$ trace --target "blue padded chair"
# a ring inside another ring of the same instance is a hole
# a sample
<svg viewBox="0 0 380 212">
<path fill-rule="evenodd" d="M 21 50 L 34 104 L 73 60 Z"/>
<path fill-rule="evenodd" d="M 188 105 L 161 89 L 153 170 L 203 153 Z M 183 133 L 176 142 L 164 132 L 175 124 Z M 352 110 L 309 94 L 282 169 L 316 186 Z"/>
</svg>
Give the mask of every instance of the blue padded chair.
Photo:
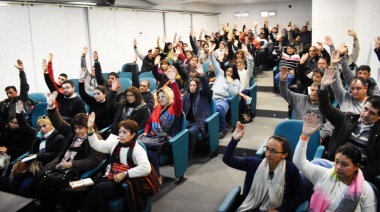
<svg viewBox="0 0 380 212">
<path fill-rule="evenodd" d="M 73 83 L 75 87 L 75 92 L 78 93 L 79 93 L 79 79 L 73 78 L 75 79 L 68 79 L 74 82 Z"/>
<path fill-rule="evenodd" d="M 157 82 L 155 78 L 153 77 L 141 77 L 140 75 L 139 79 L 140 83 L 142 80 L 148 80 L 150 83 L 150 92 L 152 93 L 156 91 L 157 87 Z"/>
<path fill-rule="evenodd" d="M 123 90 L 125 90 L 131 86 L 132 86 L 132 81 L 128 78 L 119 78 L 120 82 L 119 82 Z"/>
<path fill-rule="evenodd" d="M 256 116 L 257 100 L 257 85 L 254 81 L 254 76 L 252 76 L 250 80 L 250 87 L 248 88 L 250 97 L 252 98 L 250 106 L 251 110 L 252 118 Z"/>
<path fill-rule="evenodd" d="M 217 151 L 219 146 L 219 112 L 216 111 L 216 103 L 214 99 L 211 99 L 210 107 L 211 111 L 211 115 L 205 120 L 207 128 L 207 137 L 204 137 L 202 133 L 197 134 L 197 140 L 200 141 L 208 140 L 209 144 L 209 147 L 211 154 L 212 157 L 216 157 L 218 153 Z"/>
<path fill-rule="evenodd" d="M 204 73 L 205 73 L 206 75 L 209 70 L 209 66 L 210 62 L 204 62 L 202 65 Z"/>
<path fill-rule="evenodd" d="M 121 72 L 123 73 L 119 73 L 119 79 L 125 78 L 132 79 L 132 73 L 130 72 Z"/>
<path fill-rule="evenodd" d="M 230 120 L 232 127 L 233 125 L 233 130 L 235 129 L 237 121 L 239 120 L 239 95 L 235 95 L 234 97 L 230 97 L 228 98 L 230 109 L 229 108 L 230 114 Z"/>
<path fill-rule="evenodd" d="M 126 72 L 132 72 L 131 67 L 132 69 L 132 63 L 127 63 L 123 65 L 122 68 L 121 72 L 123 73 Z M 139 73 L 139 65 L 137 64 L 135 64 L 135 67 Z"/>
<path fill-rule="evenodd" d="M 139 74 L 139 78 L 155 78 L 153 74 L 151 73 L 153 72 L 142 72 Z"/>
<path fill-rule="evenodd" d="M 188 179 L 184 177 L 184 173 L 186 172 L 188 165 L 188 129 L 186 129 L 186 120 L 184 112 L 182 112 L 181 129 L 181 131 L 172 138 L 169 141 L 169 145 L 171 146 L 172 150 L 172 155 L 161 155 L 159 156 L 159 160 L 160 166 L 166 165 L 170 163 L 171 161 L 173 162 L 174 170 L 175 177 L 178 178 L 177 185 L 181 184 L 187 180 Z"/>
<path fill-rule="evenodd" d="M 37 121 L 40 116 L 47 115 L 47 102 L 42 102 L 37 104 L 36 104 L 33 109 L 30 118 L 31 120 L 31 124 L 33 128 L 38 129 L 37 122 Z"/>
<path fill-rule="evenodd" d="M 291 150 L 293 154 L 299 140 L 299 138 L 302 132 L 303 120 L 285 119 L 285 120 L 279 123 L 276 127 L 274 133 L 275 135 L 279 135 L 283 136 L 289 140 L 291 146 Z M 307 160 L 311 161 L 315 158 L 322 158 L 322 157 L 324 150 L 324 146 L 320 144 L 320 136 L 319 131 L 316 131 L 310 138 L 308 144 L 306 156 L 307 156 Z M 265 146 L 267 141 L 268 140 L 265 140 L 256 153 L 256 157 L 264 158 L 264 150 L 263 146 Z"/>
<path fill-rule="evenodd" d="M 132 207 L 132 205 L 130 201 L 131 199 L 131 194 L 129 193 L 128 184 L 124 183 L 123 183 L 122 187 L 126 192 L 126 196 L 121 198 L 115 199 L 108 202 L 108 207 L 109 211 L 114 212 L 132 211 L 131 205 Z M 151 197 L 148 197 L 148 200 L 146 208 L 145 207 L 144 212 L 150 212 L 151 210 Z M 140 142 L 137 143 L 146 151 L 147 150 L 144 144 Z"/>
<path fill-rule="evenodd" d="M 373 184 L 367 181 L 369 183 L 373 190 L 376 198 L 377 200 L 377 210 L 375 211 L 380 212 L 380 193 L 377 187 Z"/>
<path fill-rule="evenodd" d="M 104 79 L 107 80 L 108 78 L 109 73 L 102 73 Z"/>
<path fill-rule="evenodd" d="M 38 103 L 43 102 L 47 102 L 46 96 L 45 93 L 29 93 L 28 95 L 30 99 L 31 99 Z"/>
</svg>

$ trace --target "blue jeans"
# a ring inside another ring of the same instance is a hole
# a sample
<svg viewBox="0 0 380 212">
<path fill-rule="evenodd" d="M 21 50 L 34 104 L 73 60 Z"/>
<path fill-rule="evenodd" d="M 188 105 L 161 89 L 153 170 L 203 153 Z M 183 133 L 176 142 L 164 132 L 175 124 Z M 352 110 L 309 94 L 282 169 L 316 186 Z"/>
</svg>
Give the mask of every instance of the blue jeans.
<svg viewBox="0 0 380 212">
<path fill-rule="evenodd" d="M 314 185 L 302 174 L 301 173 L 301 177 L 305 185 L 306 189 L 307 196 L 308 200 L 310 200 L 313 193 L 313 189 Z M 327 168 L 331 168 L 335 165 L 334 164 L 333 162 L 326 159 L 315 159 L 311 161 L 311 163 L 317 165 Z"/>
<path fill-rule="evenodd" d="M 18 180 L 16 179 L 10 182 L 9 184 L 10 192 L 17 195 L 29 198 L 33 198 L 34 197 L 35 189 L 36 186 L 38 181 L 36 177 L 29 177 L 24 179 Z"/>
<path fill-rule="evenodd" d="M 295 75 L 288 74 L 287 83 L 288 88 L 290 85 L 292 85 L 292 83 L 294 79 Z M 274 80 L 276 85 L 278 86 L 279 84 L 280 77 L 280 73 L 277 73 L 275 76 Z"/>
</svg>

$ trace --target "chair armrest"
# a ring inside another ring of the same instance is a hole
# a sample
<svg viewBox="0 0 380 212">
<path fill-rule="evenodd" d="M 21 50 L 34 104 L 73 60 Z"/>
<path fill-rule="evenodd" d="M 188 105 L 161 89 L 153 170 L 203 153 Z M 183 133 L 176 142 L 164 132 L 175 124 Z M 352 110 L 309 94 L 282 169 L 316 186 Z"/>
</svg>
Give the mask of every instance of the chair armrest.
<svg viewBox="0 0 380 212">
<path fill-rule="evenodd" d="M 93 169 L 87 171 L 82 174 L 81 177 L 82 179 L 91 177 L 95 174 L 102 168 L 107 164 L 107 159 L 103 159 L 99 165 Z"/>
<path fill-rule="evenodd" d="M 186 170 L 187 170 L 188 164 L 188 129 L 184 129 L 176 135 L 171 139 L 169 141 L 170 146 L 171 144 L 172 150 L 173 160 L 175 176 L 177 178 L 183 177 Z"/>
<path fill-rule="evenodd" d="M 268 139 L 265 139 L 262 143 L 259 148 L 256 152 L 255 157 L 262 158 L 264 158 L 264 152 L 265 154 L 264 147 L 265 146 Z"/>
<path fill-rule="evenodd" d="M 252 98 L 250 108 L 251 106 L 251 113 L 253 116 L 254 117 L 256 116 L 257 100 L 257 84 L 255 83 L 248 88 L 250 97 Z"/>
<path fill-rule="evenodd" d="M 231 210 L 231 207 L 240 193 L 241 191 L 241 187 L 237 185 L 235 185 L 229 192 L 220 205 L 218 209 L 218 212 L 227 212 Z"/>
<path fill-rule="evenodd" d="M 307 201 L 304 202 L 297 207 L 296 212 L 306 212 L 309 206 L 309 202 Z"/>
<path fill-rule="evenodd" d="M 235 127 L 239 117 L 239 95 L 235 95 L 234 97 L 229 97 L 228 99 L 230 106 L 231 120 L 231 124 L 234 128 Z"/>
<path fill-rule="evenodd" d="M 219 145 L 219 112 L 215 112 L 205 120 L 206 123 L 208 128 L 209 142 L 210 152 L 214 152 L 218 149 Z"/>
<path fill-rule="evenodd" d="M 318 147 L 315 153 L 314 158 L 315 159 L 322 158 L 324 153 L 325 147 L 322 145 L 318 146 Z"/>
</svg>

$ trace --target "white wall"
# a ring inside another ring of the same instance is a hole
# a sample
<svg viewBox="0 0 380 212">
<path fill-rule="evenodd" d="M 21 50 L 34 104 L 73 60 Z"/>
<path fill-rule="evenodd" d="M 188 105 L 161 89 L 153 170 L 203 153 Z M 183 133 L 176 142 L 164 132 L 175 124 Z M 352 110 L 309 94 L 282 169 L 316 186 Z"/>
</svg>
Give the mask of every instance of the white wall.
<svg viewBox="0 0 380 212">
<path fill-rule="evenodd" d="M 219 23 L 222 24 L 229 23 L 231 27 L 236 23 L 239 30 L 245 21 L 247 21 L 247 26 L 252 29 L 256 20 L 258 21 L 258 31 L 263 25 L 263 18 L 260 17 L 260 11 L 267 10 L 273 10 L 277 11 L 277 16 L 268 18 L 269 26 L 273 27 L 277 24 L 287 26 L 289 21 L 298 26 L 301 27 L 309 20 L 311 28 L 313 24 L 311 13 L 311 0 L 303 0 L 299 1 L 295 0 L 294 1 L 284 2 L 267 3 L 253 4 L 227 5 L 218 6 L 215 10 L 221 12 L 219 16 Z M 251 12 L 249 18 L 234 18 L 234 12 L 238 11 L 242 12 L 247 11 Z M 292 5 L 291 9 L 288 5 Z"/>
<path fill-rule="evenodd" d="M 318 41 L 323 41 L 326 35 L 332 36 L 335 46 L 339 45 L 340 42 L 345 42 L 351 52 L 353 42 L 352 37 L 348 36 L 347 30 L 353 28 L 357 33 L 360 44 L 360 50 L 359 57 L 357 61 L 357 65 L 368 65 L 372 68 L 371 75 L 379 83 L 380 69 L 379 62 L 373 50 L 374 48 L 374 41 L 376 36 L 380 35 L 380 22 L 378 21 L 380 17 L 379 12 L 380 7 L 377 0 L 337 0 L 333 1 L 329 0 L 319 0 L 317 1 L 313 1 L 312 10 L 313 8 L 313 21 L 314 25 L 313 30 L 313 41 L 314 45 Z M 321 15 L 321 11 L 323 11 L 323 15 Z"/>
</svg>

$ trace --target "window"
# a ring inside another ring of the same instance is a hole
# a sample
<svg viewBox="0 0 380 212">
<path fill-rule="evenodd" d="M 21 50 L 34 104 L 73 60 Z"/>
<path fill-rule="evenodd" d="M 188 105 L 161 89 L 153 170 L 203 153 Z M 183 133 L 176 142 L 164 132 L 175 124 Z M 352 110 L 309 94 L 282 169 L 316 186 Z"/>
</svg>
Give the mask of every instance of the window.
<svg viewBox="0 0 380 212">
<path fill-rule="evenodd" d="M 240 12 L 242 11 L 238 11 L 234 12 L 234 17 L 237 18 L 248 18 L 250 16 L 250 12 L 248 11 Z"/>
<path fill-rule="evenodd" d="M 274 17 L 278 14 L 277 13 L 276 11 L 262 11 L 260 12 L 261 14 L 260 15 L 262 18 L 267 17 Z"/>
</svg>

